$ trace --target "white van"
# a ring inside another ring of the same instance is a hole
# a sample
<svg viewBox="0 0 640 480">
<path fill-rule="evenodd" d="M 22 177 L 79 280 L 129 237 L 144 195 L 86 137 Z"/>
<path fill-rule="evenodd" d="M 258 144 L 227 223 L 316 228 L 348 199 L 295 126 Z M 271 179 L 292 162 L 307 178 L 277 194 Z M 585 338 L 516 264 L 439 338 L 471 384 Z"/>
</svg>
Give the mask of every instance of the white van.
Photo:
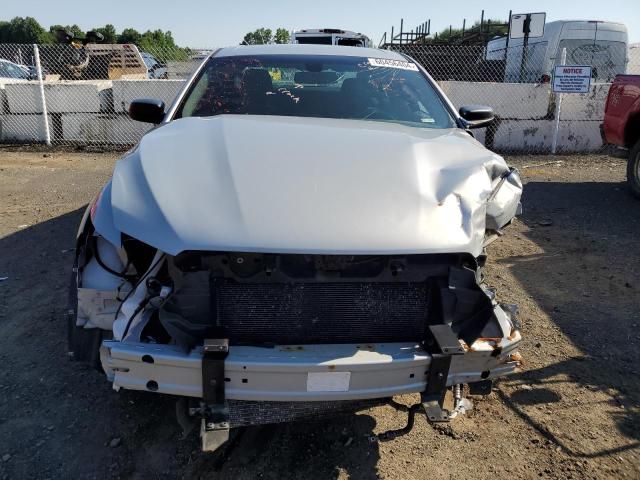
<svg viewBox="0 0 640 480">
<path fill-rule="evenodd" d="M 591 65 L 595 82 L 611 82 L 615 76 L 626 72 L 628 36 L 626 26 L 618 22 L 571 20 L 550 22 L 545 25 L 544 36 L 529 39 L 527 49 L 526 61 L 522 64 L 523 39 L 509 39 L 507 47 L 507 37 L 498 37 L 487 43 L 486 61 L 499 60 L 505 61 L 505 82 L 535 83 L 549 81 L 555 64 L 560 64 L 563 47 L 566 48 L 566 65 Z"/>
<path fill-rule="evenodd" d="M 629 45 L 628 55 L 627 74 L 640 75 L 640 43 L 637 43 Z"/>
<path fill-rule="evenodd" d="M 337 45 L 363 47 L 367 48 L 371 46 L 371 40 L 365 35 L 351 31 L 336 29 L 326 29 L 305 29 L 293 32 L 292 43 L 297 44 L 314 44 Z"/>
</svg>

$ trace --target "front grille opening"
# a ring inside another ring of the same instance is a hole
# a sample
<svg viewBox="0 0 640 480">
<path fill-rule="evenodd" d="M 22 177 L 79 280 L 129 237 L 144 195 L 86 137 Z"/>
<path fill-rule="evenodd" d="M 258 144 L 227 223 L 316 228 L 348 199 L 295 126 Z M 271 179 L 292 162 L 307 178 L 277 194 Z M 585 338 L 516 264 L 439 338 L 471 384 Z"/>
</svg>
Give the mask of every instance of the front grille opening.
<svg viewBox="0 0 640 480">
<path fill-rule="evenodd" d="M 272 346 L 288 345 L 293 349 L 312 344 L 366 344 L 400 342 L 423 342 L 427 324 L 449 322 L 461 332 L 470 321 L 473 328 L 492 312 L 490 302 L 477 283 L 475 259 L 467 254 L 407 255 L 320 255 L 231 252 L 185 252 L 173 258 L 171 271 L 175 273 L 177 290 L 163 305 L 158 316 L 161 325 L 175 343 L 187 349 L 193 348 L 212 335 L 224 335 L 232 345 Z"/>
<path fill-rule="evenodd" d="M 219 325 L 223 326 L 232 344 L 308 344 L 365 342 L 370 343 L 417 341 L 423 337 L 423 330 L 427 315 L 427 287 L 425 283 L 384 282 L 378 283 L 269 283 L 263 284 L 241 283 L 228 279 L 219 279 L 212 282 L 213 296 Z"/>
</svg>

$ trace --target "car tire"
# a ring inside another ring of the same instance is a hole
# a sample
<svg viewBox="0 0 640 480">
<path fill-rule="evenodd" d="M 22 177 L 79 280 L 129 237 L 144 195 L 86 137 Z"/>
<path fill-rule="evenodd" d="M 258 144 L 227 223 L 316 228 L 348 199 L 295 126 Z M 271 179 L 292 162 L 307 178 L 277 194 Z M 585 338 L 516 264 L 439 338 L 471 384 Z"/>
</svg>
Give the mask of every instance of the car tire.
<svg viewBox="0 0 640 480">
<path fill-rule="evenodd" d="M 93 329 L 86 329 L 76 325 L 78 304 L 77 295 L 77 287 L 76 264 L 71 274 L 69 286 L 68 299 L 68 304 L 65 314 L 67 324 L 68 342 L 68 355 L 71 360 L 79 361 L 87 363 L 93 368 L 97 370 L 102 371 L 100 359 L 100 347 L 103 340 L 110 338 L 110 332 L 95 328 Z"/>
<path fill-rule="evenodd" d="M 638 140 L 630 151 L 627 166 L 627 183 L 632 194 L 638 198 L 640 198 L 640 140 Z"/>
</svg>

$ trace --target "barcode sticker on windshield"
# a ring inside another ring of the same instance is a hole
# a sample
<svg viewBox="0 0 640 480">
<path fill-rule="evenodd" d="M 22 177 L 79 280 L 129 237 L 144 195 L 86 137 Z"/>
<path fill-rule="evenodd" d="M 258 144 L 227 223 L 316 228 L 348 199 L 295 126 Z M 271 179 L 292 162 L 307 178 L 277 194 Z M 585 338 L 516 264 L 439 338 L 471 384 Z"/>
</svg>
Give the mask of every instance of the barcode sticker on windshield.
<svg viewBox="0 0 640 480">
<path fill-rule="evenodd" d="M 418 71 L 418 68 L 416 64 L 411 62 L 391 59 L 375 58 L 368 58 L 368 63 L 373 66 L 380 67 L 394 68 L 406 70 Z"/>
</svg>

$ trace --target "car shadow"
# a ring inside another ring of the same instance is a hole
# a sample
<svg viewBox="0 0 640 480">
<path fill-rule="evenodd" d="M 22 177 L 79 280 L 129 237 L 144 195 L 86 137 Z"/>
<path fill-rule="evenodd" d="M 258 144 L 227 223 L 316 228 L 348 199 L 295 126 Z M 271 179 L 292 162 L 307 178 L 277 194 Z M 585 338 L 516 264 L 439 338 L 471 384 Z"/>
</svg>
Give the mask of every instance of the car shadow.
<svg viewBox="0 0 640 480">
<path fill-rule="evenodd" d="M 379 478 L 377 466 L 380 457 L 377 442 L 370 441 L 376 423 L 372 416 L 365 414 L 358 415 L 343 415 L 319 420 L 250 427 L 241 430 L 239 439 L 232 448 L 221 457 L 214 454 L 200 453 L 194 456 L 194 460 L 185 471 L 185 478 L 199 478 L 203 471 L 216 471 L 220 478 L 263 478 L 267 479 L 300 478 L 337 479 L 346 476 L 350 478 L 375 479 Z M 274 471 L 274 465 L 278 465 L 278 471 Z"/>
<path fill-rule="evenodd" d="M 9 277 L 0 283 L 0 362 L 7 366 L 1 373 L 1 386 L 10 393 L 0 405 L 0 435 L 11 452 L 21 452 L 23 461 L 12 461 L 3 466 L 9 478 L 29 478 L 38 464 L 40 474 L 55 478 L 108 477 L 116 475 L 133 478 L 185 476 L 195 478 L 209 469 L 218 471 L 221 478 L 311 478 L 336 478 L 346 475 L 357 478 L 378 478 L 378 443 L 370 441 L 376 421 L 368 413 L 315 423 L 296 423 L 248 429 L 236 447 L 220 466 L 214 456 L 200 452 L 196 433 L 181 442 L 181 430 L 174 421 L 175 399 L 137 392 L 113 392 L 102 374 L 66 360 L 66 326 L 63 321 L 75 235 L 84 207 L 52 219 L 19 230 L 0 239 L 0 277 Z M 638 446 L 640 438 L 638 367 L 640 361 L 638 324 L 640 276 L 640 204 L 628 195 L 623 185 L 612 183 L 576 183 L 530 182 L 525 187 L 524 235 L 543 250 L 530 256 L 513 255 L 496 262 L 507 267 L 528 294 L 578 350 L 579 354 L 513 376 L 498 393 L 515 414 L 576 458 L 602 456 Z M 563 390 L 573 382 L 588 391 L 607 392 L 614 388 L 618 406 L 609 412 L 620 434 L 631 441 L 627 445 L 584 452 L 552 431 L 531 412 L 532 407 L 563 403 Z M 271 471 L 274 456 L 287 471 Z M 525 347 L 533 351 L 534 347 L 525 327 Z M 542 357 L 555 351 L 543 340 Z M 245 458 L 244 450 L 256 453 Z"/>
<path fill-rule="evenodd" d="M 523 236 L 538 246 L 541 252 L 528 255 L 512 255 L 496 261 L 500 265 L 505 266 L 536 304 L 578 351 L 564 358 L 553 337 L 538 339 L 527 336 L 527 319 L 523 318 L 525 347 L 529 354 L 548 361 L 551 356 L 561 356 L 561 360 L 544 367 L 525 371 L 509 379 L 505 384 L 514 386 L 508 394 L 503 388 L 499 393 L 504 402 L 519 416 L 546 437 L 575 457 L 596 457 L 640 447 L 640 384 L 639 379 L 640 351 L 638 347 L 640 316 L 640 203 L 628 194 L 624 184 L 599 182 L 536 182 L 525 184 L 523 203 L 526 211 L 520 219 L 524 224 Z M 560 402 L 570 383 L 581 386 L 583 392 L 599 392 L 611 399 L 607 414 L 628 443 L 618 447 L 586 451 L 552 433 L 546 424 L 536 419 L 531 406 Z"/>
<path fill-rule="evenodd" d="M 64 318 L 77 229 L 85 207 L 42 222 L 24 227 L 0 239 L 0 277 L 7 277 L 0 285 L 0 361 L 5 367 L 0 372 L 0 436 L 3 440 L 3 454 L 10 452 L 14 458 L 9 462 L 0 462 L 0 478 L 32 478 L 35 470 L 44 478 L 201 478 L 204 472 L 212 472 L 219 478 L 337 478 L 345 474 L 353 478 L 377 478 L 378 444 L 370 441 L 376 422 L 367 412 L 324 419 L 320 422 L 301 422 L 244 429 L 238 441 L 223 456 L 201 452 L 197 429 L 185 438 L 176 420 L 176 398 L 144 392 L 126 391 L 114 392 L 102 373 L 81 363 L 68 361 L 66 324 Z"/>
</svg>

